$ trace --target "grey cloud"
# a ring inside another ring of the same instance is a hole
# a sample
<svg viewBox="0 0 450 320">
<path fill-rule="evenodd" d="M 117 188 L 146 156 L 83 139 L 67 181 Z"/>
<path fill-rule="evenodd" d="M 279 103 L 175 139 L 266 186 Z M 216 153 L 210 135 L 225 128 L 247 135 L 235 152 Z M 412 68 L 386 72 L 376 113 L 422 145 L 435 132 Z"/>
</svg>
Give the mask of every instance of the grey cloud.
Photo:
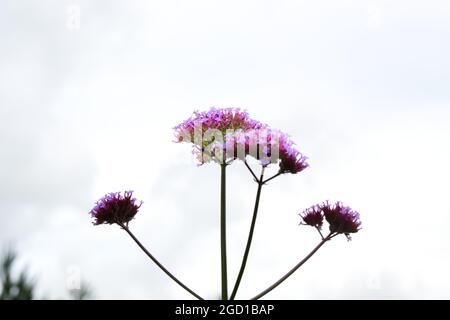
<svg viewBox="0 0 450 320">
<path fill-rule="evenodd" d="M 77 265 L 100 298 L 189 298 L 159 272 L 117 227 L 92 227 L 87 213 L 98 196 L 123 188 L 132 188 L 146 202 L 131 227 L 168 267 L 207 296 L 216 297 L 218 286 L 218 169 L 213 165 L 196 168 L 186 147 L 172 144 L 171 127 L 188 116 L 193 109 L 233 105 L 247 108 L 252 115 L 291 134 L 303 152 L 310 157 L 311 168 L 298 176 L 283 176 L 266 187 L 248 268 L 242 286 L 241 297 L 246 297 L 284 272 L 317 240 L 311 230 L 298 227 L 298 211 L 326 198 L 341 199 L 362 212 L 364 228 L 349 245 L 343 238 L 315 257 L 305 269 L 272 294 L 272 298 L 440 298 L 448 296 L 446 270 L 448 263 L 447 237 L 449 207 L 446 201 L 450 133 L 448 129 L 448 45 L 441 40 L 448 30 L 448 7 L 443 1 L 434 1 L 424 9 L 422 1 L 380 2 L 380 28 L 367 27 L 372 2 L 351 1 L 341 5 L 331 1 L 320 4 L 285 0 L 275 7 L 255 1 L 214 6 L 210 1 L 168 2 L 84 1 L 2 1 L 0 15 L 2 46 L 0 53 L 0 218 L 0 244 L 14 241 L 35 274 L 42 276 L 40 290 L 55 296 L 64 294 L 68 266 Z M 229 168 L 229 234 L 230 280 L 234 280 L 250 221 L 255 187 L 244 167 L 237 163 Z M 81 7 L 80 29 L 67 29 L 67 7 L 73 5 Z M 329 261 L 339 261 L 340 280 L 326 273 Z M 405 273 L 419 251 L 423 262 Z M 439 223 L 427 218 L 434 213 Z"/>
</svg>

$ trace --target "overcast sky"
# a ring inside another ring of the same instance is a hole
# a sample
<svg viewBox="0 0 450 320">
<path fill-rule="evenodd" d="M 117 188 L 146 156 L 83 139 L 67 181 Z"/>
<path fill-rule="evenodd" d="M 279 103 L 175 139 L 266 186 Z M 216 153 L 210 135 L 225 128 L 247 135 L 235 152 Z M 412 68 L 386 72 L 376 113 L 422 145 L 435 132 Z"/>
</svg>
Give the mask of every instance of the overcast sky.
<svg viewBox="0 0 450 320">
<path fill-rule="evenodd" d="M 96 298 L 135 299 L 176 299 L 191 298 L 144 257 L 129 237 L 116 226 L 92 226 L 88 213 L 96 200 L 107 192 L 132 189 L 145 202 L 131 227 L 155 256 L 184 282 L 206 298 L 218 298 L 220 290 L 219 221 L 219 167 L 215 165 L 196 166 L 188 145 L 173 144 L 173 126 L 190 116 L 194 109 L 234 106 L 247 109 L 252 117 L 289 133 L 312 165 L 299 175 L 284 175 L 264 187 L 252 250 L 238 296 L 247 299 L 264 289 L 297 263 L 319 240 L 315 230 L 299 226 L 298 212 L 324 199 L 341 200 L 360 212 L 364 227 L 349 243 L 342 235 L 328 244 L 287 282 L 266 296 L 273 299 L 398 298 L 450 298 L 450 206 L 449 202 L 450 160 L 450 3 L 444 0 L 348 1 L 208 1 L 109 1 L 25 1 L 3 0 L 0 5 L 0 250 L 14 244 L 20 254 L 20 266 L 28 266 L 38 281 L 39 297 L 62 298 L 78 274 L 92 286 Z M 234 282 L 247 237 L 256 187 L 242 163 L 235 163 L 229 170 L 229 216 L 228 239 L 230 288 Z"/>
</svg>

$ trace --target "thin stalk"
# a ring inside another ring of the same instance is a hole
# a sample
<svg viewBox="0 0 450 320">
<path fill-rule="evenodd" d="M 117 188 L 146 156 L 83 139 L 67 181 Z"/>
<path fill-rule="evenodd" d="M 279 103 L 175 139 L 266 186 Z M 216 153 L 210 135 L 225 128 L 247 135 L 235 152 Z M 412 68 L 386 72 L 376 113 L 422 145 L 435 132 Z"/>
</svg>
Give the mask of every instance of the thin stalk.
<svg viewBox="0 0 450 320">
<path fill-rule="evenodd" d="M 322 239 L 322 240 L 326 237 L 324 237 L 322 232 L 321 232 L 320 228 L 316 226 L 316 228 L 320 235 Z"/>
<path fill-rule="evenodd" d="M 143 245 L 134 235 L 129 229 L 128 226 L 119 223 L 119 227 L 120 225 L 130 236 L 142 250 L 157 266 L 173 280 L 179 285 L 195 297 L 200 300 L 204 300 L 202 297 L 195 293 L 195 292 L 185 285 L 179 280 L 160 263 Z"/>
<path fill-rule="evenodd" d="M 283 173 L 280 172 L 278 173 L 273 176 L 269 178 L 264 181 L 263 180 L 263 184 L 265 184 L 270 181 L 274 179 Z"/>
<path fill-rule="evenodd" d="M 227 261 L 226 238 L 226 166 L 226 162 L 221 165 L 221 193 L 220 228 L 221 250 L 221 294 L 222 300 L 228 300 L 228 295 L 227 272 Z"/>
<path fill-rule="evenodd" d="M 247 167 L 250 172 L 257 183 L 259 183 L 260 182 L 254 172 L 245 160 L 244 162 L 245 166 Z"/>
<path fill-rule="evenodd" d="M 232 301 L 236 295 L 243 276 L 248 258 L 249 253 L 253 237 L 257 216 L 259 207 L 260 199 L 263 184 L 264 170 L 264 166 L 262 169 L 261 175 L 259 180 L 255 178 L 258 183 L 258 185 L 256 197 L 251 225 L 245 250 L 241 265 L 235 285 L 232 294 L 230 298 Z"/>
<path fill-rule="evenodd" d="M 285 275 L 268 288 L 257 295 L 250 300 L 257 300 L 261 298 L 281 284 L 283 282 L 297 270 L 315 254 L 326 242 L 332 238 L 332 233 L 331 233 L 321 241 L 311 252 L 292 269 Z"/>
</svg>

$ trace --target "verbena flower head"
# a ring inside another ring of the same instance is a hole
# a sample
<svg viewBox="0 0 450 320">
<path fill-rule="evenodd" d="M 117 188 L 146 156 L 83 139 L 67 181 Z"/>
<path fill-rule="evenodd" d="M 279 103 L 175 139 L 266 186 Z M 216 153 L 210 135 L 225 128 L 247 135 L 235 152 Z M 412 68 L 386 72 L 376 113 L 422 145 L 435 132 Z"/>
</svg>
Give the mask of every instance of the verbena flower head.
<svg viewBox="0 0 450 320">
<path fill-rule="evenodd" d="M 133 191 L 125 191 L 122 196 L 121 192 L 110 193 L 106 195 L 98 201 L 96 202 L 96 206 L 89 212 L 94 219 L 94 225 L 107 224 L 112 224 L 116 223 L 118 224 L 127 225 L 130 220 L 132 220 L 137 213 L 142 203 L 133 198 Z"/>
<path fill-rule="evenodd" d="M 327 201 L 320 205 L 320 206 L 325 218 L 329 224 L 330 232 L 337 233 L 345 234 L 349 240 L 351 233 L 355 233 L 359 231 L 361 226 L 360 216 L 359 213 L 353 210 L 349 207 L 344 206 L 342 202 L 338 202 L 331 204 Z"/>
<path fill-rule="evenodd" d="M 302 171 L 308 167 L 307 160 L 295 147 L 295 145 L 288 135 L 279 130 L 275 130 L 267 126 L 256 130 L 251 130 L 247 131 L 239 130 L 229 134 L 226 140 L 226 146 L 228 151 L 232 150 L 232 154 L 229 151 L 228 155 L 242 160 L 249 155 L 260 161 L 263 165 L 267 165 L 271 163 L 279 163 L 279 173 L 297 173 Z"/>
<path fill-rule="evenodd" d="M 175 132 L 176 142 L 187 142 L 196 144 L 201 142 L 201 146 L 205 147 L 205 143 L 209 144 L 210 141 L 204 141 L 203 136 L 208 130 L 219 130 L 224 136 L 228 130 L 232 131 L 241 129 L 245 131 L 253 129 L 259 129 L 265 126 L 265 125 L 255 120 L 250 118 L 247 112 L 238 108 L 212 108 L 208 111 L 201 112 L 195 111 L 191 117 L 178 125 L 174 128 Z"/>
<path fill-rule="evenodd" d="M 321 208 L 317 205 L 314 206 L 305 210 L 301 215 L 301 217 L 303 221 L 301 224 L 307 225 L 319 228 L 319 229 L 322 227 L 324 218 Z"/>
<path fill-rule="evenodd" d="M 213 108 L 206 112 L 194 112 L 193 116 L 175 127 L 176 142 L 188 142 L 193 143 L 193 152 L 196 156 L 200 164 L 212 161 L 222 163 L 226 161 L 239 159 L 245 161 L 246 157 L 250 156 L 260 161 L 264 167 L 272 163 L 279 163 L 279 173 L 297 173 L 303 171 L 308 165 L 305 158 L 296 148 L 289 136 L 282 132 L 271 128 L 267 125 L 250 118 L 247 112 L 236 108 L 219 109 Z"/>
<path fill-rule="evenodd" d="M 279 165 L 279 173 L 290 173 L 295 174 L 301 172 L 309 166 L 307 162 L 307 158 L 303 155 L 296 149 L 295 144 L 286 134 L 281 134 L 279 140 L 280 138 L 279 147 L 279 156 L 280 160 Z"/>
</svg>

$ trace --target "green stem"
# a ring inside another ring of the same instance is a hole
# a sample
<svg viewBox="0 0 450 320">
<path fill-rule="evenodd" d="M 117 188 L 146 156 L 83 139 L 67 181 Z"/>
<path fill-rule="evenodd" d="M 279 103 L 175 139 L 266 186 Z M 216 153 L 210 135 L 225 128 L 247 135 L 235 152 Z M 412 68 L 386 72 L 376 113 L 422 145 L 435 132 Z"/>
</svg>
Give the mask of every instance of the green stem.
<svg viewBox="0 0 450 320">
<path fill-rule="evenodd" d="M 221 166 L 221 199 L 220 222 L 220 227 L 221 249 L 221 283 L 222 285 L 221 290 L 221 294 L 222 300 L 228 300 L 227 274 L 227 264 L 226 241 L 226 168 L 227 164 L 225 162 Z"/>
<path fill-rule="evenodd" d="M 310 253 L 293 268 L 285 275 L 272 285 L 270 287 L 263 291 L 259 294 L 252 298 L 251 300 L 258 300 L 277 287 L 283 282 L 297 270 L 315 254 L 327 241 L 331 239 L 333 234 L 331 232 L 328 236 L 323 239 L 322 240 Z"/>
<path fill-rule="evenodd" d="M 197 294 L 185 285 L 179 280 L 160 263 L 143 245 L 134 235 L 129 229 L 128 226 L 121 223 L 118 223 L 129 235 L 136 243 L 147 256 L 165 273 L 173 280 L 179 285 L 195 297 L 200 300 L 203 300 L 203 298 Z"/>
<path fill-rule="evenodd" d="M 259 206 L 262 187 L 264 185 L 263 181 L 264 171 L 264 166 L 261 173 L 260 179 L 255 178 L 258 183 L 258 185 L 256 197 L 251 225 L 246 246 L 243 258 L 241 265 L 235 285 L 230 299 L 233 300 L 236 295 L 243 276 L 247 261 L 253 237 L 256 222 Z"/>
<path fill-rule="evenodd" d="M 264 181 L 263 183 L 265 184 L 274 179 L 284 173 L 280 172 L 278 172 L 278 173 Z"/>
</svg>

